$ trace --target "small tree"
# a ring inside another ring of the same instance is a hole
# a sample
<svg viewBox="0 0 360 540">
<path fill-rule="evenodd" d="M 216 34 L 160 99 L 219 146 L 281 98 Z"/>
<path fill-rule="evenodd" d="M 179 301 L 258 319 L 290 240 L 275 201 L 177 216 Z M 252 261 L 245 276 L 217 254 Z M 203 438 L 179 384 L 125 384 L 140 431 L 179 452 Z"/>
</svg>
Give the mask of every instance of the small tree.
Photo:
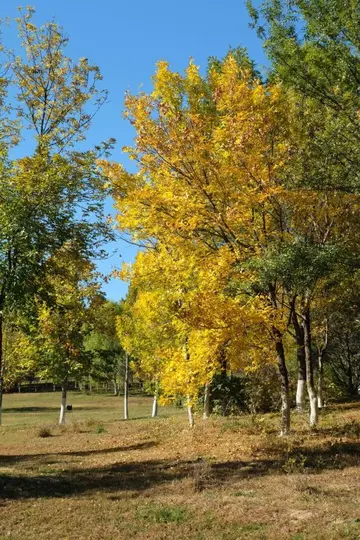
<svg viewBox="0 0 360 540">
<path fill-rule="evenodd" d="M 60 384 L 62 388 L 62 396 L 59 423 L 64 425 L 65 419 L 68 380 L 71 378 L 79 379 L 90 373 L 92 356 L 85 346 L 86 337 L 92 329 L 91 311 L 89 307 L 92 300 L 99 290 L 99 285 L 95 277 L 93 264 L 81 255 L 76 247 L 67 245 L 57 252 L 48 264 L 47 285 L 50 294 L 46 302 L 40 301 L 38 305 L 38 324 L 36 340 L 38 358 L 37 363 L 37 371 L 38 375 Z"/>
<path fill-rule="evenodd" d="M 91 378 L 96 381 L 114 384 L 114 394 L 119 395 L 123 380 L 125 361 L 125 352 L 121 344 L 116 331 L 116 317 L 121 313 L 121 305 L 114 302 L 108 301 L 102 296 L 98 295 L 93 301 L 91 305 L 91 310 L 93 322 L 93 328 L 85 340 L 86 350 L 92 354 L 93 359 L 91 373 Z"/>
<path fill-rule="evenodd" d="M 78 243 L 83 253 L 90 255 L 98 251 L 101 241 L 109 234 L 103 218 L 104 182 L 95 165 L 98 151 L 75 151 L 76 142 L 83 139 L 94 114 L 104 101 L 107 96 L 96 88 L 101 77 L 98 67 L 92 65 L 84 58 L 75 63 L 63 53 L 68 41 L 61 28 L 52 22 L 38 28 L 32 21 L 34 10 L 28 9 L 17 20 L 19 33 L 25 54 L 16 56 L 9 53 L 9 80 L 0 80 L 0 96 L 1 119 L 0 156 L 0 419 L 1 415 L 4 367 L 2 335 L 9 313 L 16 306 L 21 308 L 34 293 L 45 292 L 42 288 L 46 263 L 55 252 L 70 241 Z M 17 129 L 29 130 L 34 135 L 35 149 L 32 156 L 13 161 L 8 158 L 8 147 L 16 142 L 16 133 L 11 118 L 11 108 L 17 112 L 18 120 Z M 12 85 L 10 105 L 5 104 L 6 82 Z"/>
</svg>

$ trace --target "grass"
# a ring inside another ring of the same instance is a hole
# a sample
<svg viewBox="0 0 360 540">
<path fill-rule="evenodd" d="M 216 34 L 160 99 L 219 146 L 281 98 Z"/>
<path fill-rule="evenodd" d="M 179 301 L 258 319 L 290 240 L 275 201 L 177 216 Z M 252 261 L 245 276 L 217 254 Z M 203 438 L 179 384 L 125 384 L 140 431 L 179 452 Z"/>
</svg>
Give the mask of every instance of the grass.
<svg viewBox="0 0 360 540">
<path fill-rule="evenodd" d="M 65 427 L 56 426 L 60 394 L 25 394 L 4 396 L 4 424 L 0 429 L 0 510 L 7 519 L 0 520 L 0 539 L 118 539 L 237 540 L 248 539 L 331 540 L 360 538 L 360 443 L 359 438 L 360 404 L 351 404 L 328 408 L 323 413 L 319 429 L 310 432 L 305 417 L 294 415 L 294 430 L 290 437 L 282 439 L 277 436 L 277 415 L 245 416 L 237 418 L 212 418 L 206 422 L 197 417 L 194 431 L 188 430 L 185 413 L 171 407 L 161 408 L 159 419 L 150 419 L 151 399 L 139 397 L 130 399 L 130 421 L 122 421 L 122 400 L 111 396 L 86 396 L 71 394 L 69 401 L 73 406 Z M 52 436 L 39 435 L 45 427 Z"/>
<path fill-rule="evenodd" d="M 60 393 L 27 393 L 6 395 L 4 399 L 4 412 L 3 425 L 9 427 L 16 426 L 17 428 L 33 425 L 57 423 L 59 415 L 60 399 Z M 123 416 L 123 398 L 111 395 L 88 395 L 77 392 L 69 392 L 68 403 L 73 405 L 73 410 L 66 413 L 68 422 L 74 423 L 79 421 L 83 422 L 89 420 L 100 424 L 122 420 Z M 150 398 L 144 397 L 130 397 L 130 415 L 132 419 L 139 419 L 148 417 L 151 410 Z M 159 407 L 159 416 L 173 415 L 181 411 L 170 407 Z"/>
<path fill-rule="evenodd" d="M 137 519 L 143 520 L 154 523 L 175 523 L 179 524 L 191 520 L 191 514 L 188 508 L 184 506 L 178 505 L 171 506 L 165 505 L 155 505 L 151 503 L 146 506 L 141 508 L 141 509 L 137 514 Z"/>
</svg>

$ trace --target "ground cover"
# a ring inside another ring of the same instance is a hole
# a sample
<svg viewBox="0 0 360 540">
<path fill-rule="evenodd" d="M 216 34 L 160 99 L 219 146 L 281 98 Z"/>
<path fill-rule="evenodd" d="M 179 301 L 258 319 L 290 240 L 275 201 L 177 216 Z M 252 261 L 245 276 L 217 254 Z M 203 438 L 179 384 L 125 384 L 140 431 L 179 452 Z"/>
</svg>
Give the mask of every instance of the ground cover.
<svg viewBox="0 0 360 540">
<path fill-rule="evenodd" d="M 133 397 L 130 406 L 131 421 L 121 421 L 121 401 L 111 396 L 94 396 L 70 395 L 74 410 L 68 416 L 68 425 L 61 429 L 55 425 L 59 394 L 6 395 L 4 426 L 0 430 L 0 538 L 21 539 L 180 539 L 202 540 L 271 539 L 283 540 L 360 538 L 360 404 L 354 403 L 328 407 L 323 413 L 320 429 L 310 432 L 305 417 L 294 415 L 294 430 L 290 437 L 282 439 L 277 436 L 278 415 L 213 418 L 207 421 L 197 420 L 194 430 L 188 430 L 186 415 L 177 409 L 163 408 L 158 419 L 150 419 L 151 398 Z"/>
</svg>

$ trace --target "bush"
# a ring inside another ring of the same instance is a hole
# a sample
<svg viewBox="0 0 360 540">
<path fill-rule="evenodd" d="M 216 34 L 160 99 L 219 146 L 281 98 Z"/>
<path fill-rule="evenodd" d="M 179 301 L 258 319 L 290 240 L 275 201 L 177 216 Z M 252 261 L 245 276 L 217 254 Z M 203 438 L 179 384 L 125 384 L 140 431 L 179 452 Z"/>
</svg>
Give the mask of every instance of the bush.
<svg viewBox="0 0 360 540">
<path fill-rule="evenodd" d="M 226 416 L 238 415 L 242 413 L 263 413 L 275 411 L 279 410 L 280 396 L 280 387 L 278 374 L 274 365 L 264 366 L 253 372 L 233 375 L 218 374 L 214 378 L 211 385 L 211 394 L 212 412 L 217 415 Z"/>
<path fill-rule="evenodd" d="M 253 372 L 248 373 L 244 376 L 245 384 L 245 402 L 247 411 L 251 413 L 262 413 L 278 411 L 280 402 L 280 386 L 278 374 L 276 367 L 272 365 L 266 365 Z"/>
<path fill-rule="evenodd" d="M 243 378 L 236 376 L 231 376 L 220 374 L 214 377 L 211 386 L 211 391 L 212 413 L 224 416 L 236 415 L 246 411 L 246 401 L 245 386 Z"/>
<path fill-rule="evenodd" d="M 37 432 L 38 437 L 45 438 L 50 437 L 52 436 L 52 432 L 50 427 L 46 426 L 40 426 Z"/>
</svg>

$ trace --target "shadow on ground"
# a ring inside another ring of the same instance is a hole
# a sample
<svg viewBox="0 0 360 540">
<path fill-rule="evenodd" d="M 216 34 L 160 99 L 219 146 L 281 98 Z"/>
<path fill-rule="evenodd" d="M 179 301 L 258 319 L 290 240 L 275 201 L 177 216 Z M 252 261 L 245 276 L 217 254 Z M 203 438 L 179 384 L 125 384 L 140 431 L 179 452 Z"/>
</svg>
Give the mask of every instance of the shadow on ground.
<svg viewBox="0 0 360 540">
<path fill-rule="evenodd" d="M 20 414 L 29 413 L 34 413 L 55 412 L 59 412 L 60 408 L 59 405 L 55 407 L 22 407 L 8 408 L 4 408 L 3 413 L 22 413 Z M 77 406 L 73 406 L 73 410 L 78 411 L 85 411 L 96 410 L 101 411 L 111 407 L 99 407 L 83 406 L 85 407 Z M 68 411 L 67 414 L 71 414 L 72 411 Z"/>
<path fill-rule="evenodd" d="M 65 456 L 79 457 L 112 453 L 119 452 L 125 452 L 135 450 L 141 450 L 150 448 L 158 444 L 154 441 L 148 441 L 144 442 L 131 445 L 91 450 L 60 452 L 53 452 L 34 454 L 8 455 L 0 456 L 0 467 L 13 466 L 22 462 L 27 462 L 35 464 L 45 458 L 49 458 Z M 53 464 L 54 460 L 52 460 Z"/>
<path fill-rule="evenodd" d="M 74 469 L 39 475 L 0 474 L 0 499 L 14 499 L 73 496 L 103 491 L 109 493 L 130 491 L 139 493 L 153 487 L 188 478 L 193 479 L 195 489 L 205 489 L 250 477 L 284 473 L 320 472 L 326 469 L 339 469 L 360 464 L 360 442 L 333 444 L 313 449 L 299 448 L 275 459 L 257 459 L 253 461 L 238 461 L 211 463 L 201 459 L 189 461 L 181 460 L 174 461 L 166 460 L 147 460 L 125 463 L 121 462 L 103 467 Z M 2 468 L 9 466 L 13 467 L 26 460 L 33 465 L 34 471 L 44 457 L 79 456 L 94 454 L 146 449 L 155 444 L 154 441 L 130 446 L 80 452 L 71 452 L 22 456 L 0 456 L 0 464 Z M 196 486 L 196 478 L 202 479 Z"/>
</svg>

